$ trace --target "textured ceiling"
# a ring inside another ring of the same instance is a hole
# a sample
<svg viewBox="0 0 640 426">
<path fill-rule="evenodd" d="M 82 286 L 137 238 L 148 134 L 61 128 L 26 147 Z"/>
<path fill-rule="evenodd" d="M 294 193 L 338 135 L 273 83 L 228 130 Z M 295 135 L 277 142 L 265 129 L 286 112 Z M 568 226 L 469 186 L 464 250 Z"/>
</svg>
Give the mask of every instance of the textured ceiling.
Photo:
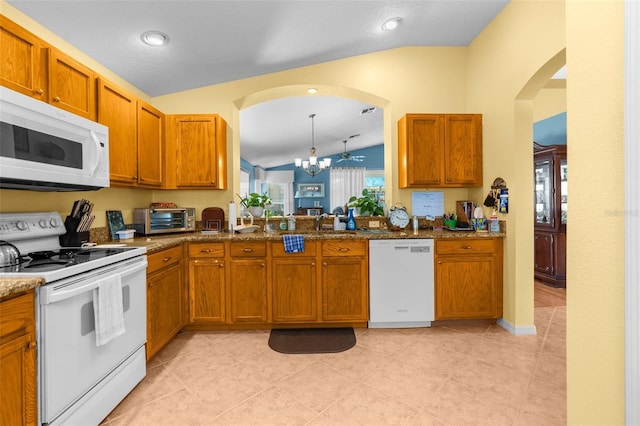
<svg viewBox="0 0 640 426">
<path fill-rule="evenodd" d="M 509 0 L 197 0 L 99 0 L 6 0 L 10 4 L 152 97 L 397 47 L 408 46 L 467 46 L 505 6 Z M 349 140 L 348 149 L 352 150 L 382 143 L 382 111 L 378 109 L 372 114 L 360 117 L 360 110 L 371 106 L 353 100 L 315 96 L 273 101 L 242 110 L 240 117 L 241 156 L 248 161 L 266 168 L 291 162 L 294 157 L 307 156 L 311 143 L 311 121 L 307 116 L 315 112 L 316 146 L 320 157 L 341 152 L 344 148 L 342 141 L 355 133 L 362 136 Z M 170 43 L 163 48 L 145 46 L 140 41 L 140 34 L 150 30 L 159 30 L 169 35 Z M 381 31 L 382 23 L 393 16 L 403 18 L 400 27 L 392 32 Z"/>
</svg>

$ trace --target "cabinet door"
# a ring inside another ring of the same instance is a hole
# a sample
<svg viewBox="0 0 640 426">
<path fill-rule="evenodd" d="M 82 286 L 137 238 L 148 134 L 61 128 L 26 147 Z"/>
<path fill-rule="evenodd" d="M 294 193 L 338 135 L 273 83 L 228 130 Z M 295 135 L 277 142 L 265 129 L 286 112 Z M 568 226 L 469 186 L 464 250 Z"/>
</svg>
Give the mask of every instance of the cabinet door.
<svg viewBox="0 0 640 426">
<path fill-rule="evenodd" d="M 54 48 L 51 48 L 49 58 L 49 103 L 73 113 L 91 120 L 95 120 L 96 112 L 95 76 L 93 71 Z"/>
<path fill-rule="evenodd" d="M 147 358 L 148 360 L 176 335 L 183 325 L 183 320 L 185 316 L 183 303 L 185 292 L 182 274 L 182 263 L 178 262 L 149 276 L 147 280 L 148 291 L 147 306 Z"/>
<path fill-rule="evenodd" d="M 268 317 L 267 296 L 267 268 L 265 259 L 235 259 L 230 261 L 230 278 L 231 320 L 234 323 L 249 322 L 266 322 Z"/>
<path fill-rule="evenodd" d="M 37 420 L 37 403 L 35 319 L 34 293 L 32 292 L 0 302 L 0 425 L 35 425 Z"/>
<path fill-rule="evenodd" d="M 554 261 L 554 234 L 551 233 L 537 232 L 534 235 L 534 242 L 535 258 L 534 267 L 535 271 L 545 274 L 555 274 Z"/>
<path fill-rule="evenodd" d="M 314 258 L 304 257 L 297 257 L 292 259 L 285 259 L 273 258 L 272 263 L 272 313 L 273 322 L 288 322 L 315 321 L 317 317 L 317 303 L 316 264 Z"/>
<path fill-rule="evenodd" d="M 442 115 L 434 114 L 407 114 L 398 122 L 399 180 L 399 186 L 403 188 L 415 186 L 437 186 L 442 184 L 442 178 L 444 174 L 443 162 L 444 150 L 444 123 Z"/>
<path fill-rule="evenodd" d="M 475 114 L 459 114 L 457 115 L 445 115 L 445 131 L 444 168 L 445 184 L 455 186 L 482 186 L 482 122 L 481 115 Z"/>
<path fill-rule="evenodd" d="M 109 128 L 109 147 L 110 181 L 117 186 L 135 186 L 138 179 L 136 132 L 136 99 L 131 95 L 110 82 L 100 78 L 98 82 L 98 121 Z"/>
<path fill-rule="evenodd" d="M 137 127 L 137 147 L 138 183 L 140 186 L 153 187 L 161 187 L 163 178 L 163 167 L 162 169 L 164 142 L 164 114 L 155 108 L 142 101 L 138 100 Z"/>
<path fill-rule="evenodd" d="M 42 100 L 46 100 L 46 76 L 42 69 L 46 70 L 46 63 L 41 62 L 41 55 L 45 54 L 44 48 L 41 50 L 40 40 L 34 35 L 5 17 L 0 15 L 0 60 L 0 84 L 23 94 Z"/>
<path fill-rule="evenodd" d="M 323 257 L 322 264 L 322 321 L 366 321 L 368 317 L 368 267 L 366 258 L 357 256 L 346 256 L 342 257 Z"/>
<path fill-rule="evenodd" d="M 438 259 L 436 270 L 436 320 L 445 319 L 470 318 L 497 318 L 496 284 L 495 280 L 496 274 L 492 256 L 446 256 Z"/>
<path fill-rule="evenodd" d="M 216 115 L 172 115 L 167 117 L 167 144 L 168 148 L 166 165 L 167 175 L 167 186 L 177 188 L 224 189 L 226 185 L 226 135 L 223 143 L 218 143 L 220 138 L 219 134 L 226 132 L 226 124 Z"/>
<path fill-rule="evenodd" d="M 224 261 L 221 259 L 191 259 L 189 263 L 190 308 L 190 322 L 222 323 L 226 322 L 226 307 L 225 276 Z"/>
<path fill-rule="evenodd" d="M 18 337 L 0 345 L 0 365 L 2 369 L 0 377 L 0 415 L 0 425 L 36 425 L 36 362 L 35 339 L 34 334 L 26 334 Z"/>
</svg>

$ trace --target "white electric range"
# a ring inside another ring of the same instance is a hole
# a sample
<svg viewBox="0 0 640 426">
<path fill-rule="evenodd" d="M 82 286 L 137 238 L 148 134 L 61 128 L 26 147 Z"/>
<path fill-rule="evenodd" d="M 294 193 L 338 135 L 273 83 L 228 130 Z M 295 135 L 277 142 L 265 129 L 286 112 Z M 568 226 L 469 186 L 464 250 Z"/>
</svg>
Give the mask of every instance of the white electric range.
<svg viewBox="0 0 640 426">
<path fill-rule="evenodd" d="M 57 212 L 36 213 L 0 213 L 0 239 L 13 244 L 20 252 L 20 263 L 0 268 L 0 277 L 43 277 L 46 283 L 36 289 L 36 329 L 37 333 L 39 424 L 46 425 L 75 424 L 98 425 L 141 380 L 146 374 L 145 344 L 146 340 L 146 249 L 142 247 L 111 246 L 83 247 L 61 247 L 59 237 L 67 232 L 61 217 Z M 94 310 L 94 300 L 105 282 L 115 280 L 121 286 L 124 333 L 110 339 L 107 343 L 99 343 L 96 337 L 96 318 Z"/>
</svg>

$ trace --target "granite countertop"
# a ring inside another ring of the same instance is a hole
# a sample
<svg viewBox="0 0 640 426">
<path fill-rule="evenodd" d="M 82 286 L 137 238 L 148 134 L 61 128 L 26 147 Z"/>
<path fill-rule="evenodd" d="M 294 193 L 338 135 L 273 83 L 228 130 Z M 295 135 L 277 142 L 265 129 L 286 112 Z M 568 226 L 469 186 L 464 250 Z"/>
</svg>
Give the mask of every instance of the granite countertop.
<svg viewBox="0 0 640 426">
<path fill-rule="evenodd" d="M 225 232 L 210 234 L 205 234 L 201 232 L 192 232 L 169 234 L 158 236 L 142 236 L 126 241 L 108 241 L 104 244 L 124 243 L 130 246 L 139 246 L 146 247 L 148 254 L 180 245 L 184 242 L 247 241 L 281 241 L 284 234 L 302 234 L 305 239 L 314 240 L 339 239 L 359 240 L 382 239 L 417 239 L 422 238 L 426 239 L 477 238 L 504 238 L 507 234 L 503 232 L 496 233 L 464 231 L 435 230 L 418 230 L 390 231 L 382 230 L 344 231 L 324 230 L 320 231 L 300 230 L 269 233 L 258 231 L 250 233 L 238 233 L 232 234 Z M 0 298 L 33 289 L 44 284 L 44 279 L 37 277 L 0 277 Z"/>
<path fill-rule="evenodd" d="M 154 236 L 142 236 L 129 241 L 127 245 L 138 246 L 143 246 L 147 248 L 147 254 L 175 246 L 185 242 L 243 241 L 280 241 L 285 234 L 302 234 L 305 239 L 314 240 L 339 239 L 361 240 L 382 239 L 420 239 L 483 238 L 503 238 L 507 235 L 502 232 L 497 233 L 465 231 L 434 230 L 424 230 L 414 231 L 410 230 L 398 231 L 379 231 L 375 230 L 361 231 L 336 231 L 332 230 L 312 231 L 308 230 L 292 231 L 280 231 L 272 233 L 266 233 L 260 230 L 250 233 L 238 233 L 232 234 L 225 232 L 210 234 L 204 234 L 200 232 L 192 232 Z"/>
<path fill-rule="evenodd" d="M 44 279 L 37 277 L 15 277 L 11 278 L 0 278 L 0 299 L 4 297 L 9 296 L 20 293 L 25 291 L 32 290 L 38 286 L 44 284 Z"/>
</svg>

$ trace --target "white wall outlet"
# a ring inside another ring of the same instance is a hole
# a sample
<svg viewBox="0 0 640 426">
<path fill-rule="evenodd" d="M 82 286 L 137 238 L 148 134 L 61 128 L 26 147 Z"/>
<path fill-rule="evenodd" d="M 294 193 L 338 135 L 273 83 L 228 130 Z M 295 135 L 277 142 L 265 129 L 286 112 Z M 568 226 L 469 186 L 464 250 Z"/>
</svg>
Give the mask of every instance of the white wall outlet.
<svg viewBox="0 0 640 426">
<path fill-rule="evenodd" d="M 368 223 L 368 227 L 371 228 L 380 228 L 380 221 L 375 220 L 377 221 L 370 220 Z"/>
</svg>

